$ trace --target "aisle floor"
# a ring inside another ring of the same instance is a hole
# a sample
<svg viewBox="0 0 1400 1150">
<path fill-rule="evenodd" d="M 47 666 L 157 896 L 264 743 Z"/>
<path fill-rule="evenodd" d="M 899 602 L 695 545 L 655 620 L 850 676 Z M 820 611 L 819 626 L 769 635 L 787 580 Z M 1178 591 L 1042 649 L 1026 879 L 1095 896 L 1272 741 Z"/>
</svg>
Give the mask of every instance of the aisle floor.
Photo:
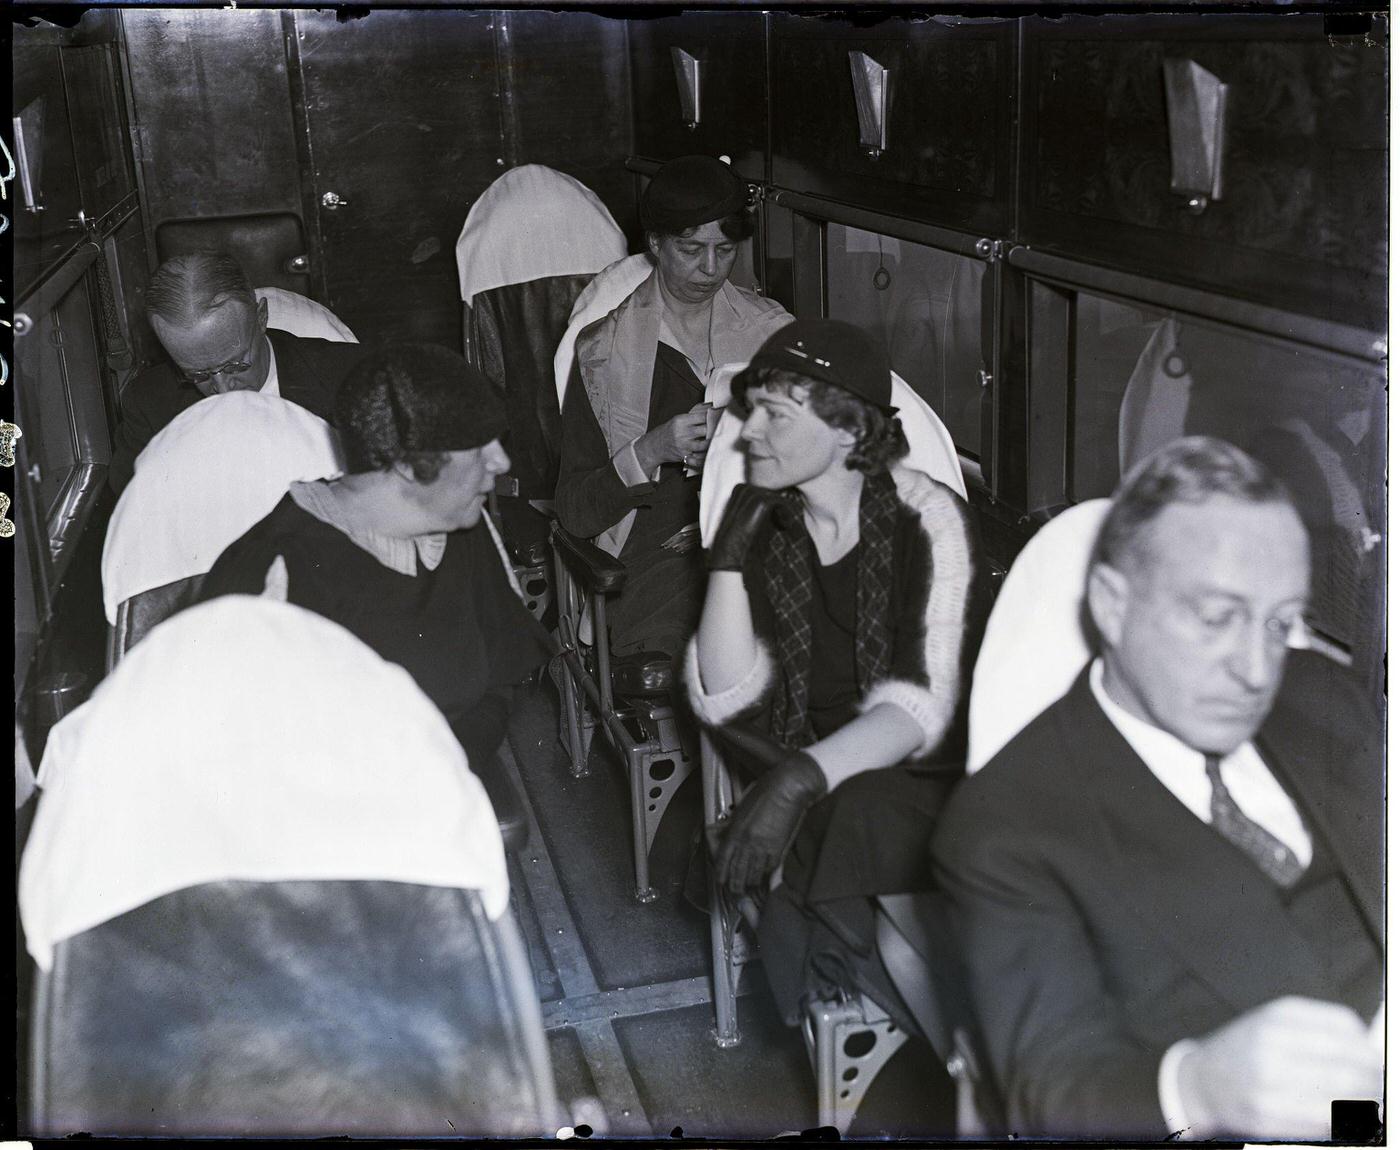
<svg viewBox="0 0 1400 1150">
<path fill-rule="evenodd" d="M 601 739 L 595 740 L 587 775 L 574 779 L 557 736 L 557 703 L 548 681 L 522 698 L 513 717 L 508 748 L 533 814 L 531 844 L 511 863 L 515 900 L 539 986 L 560 1098 L 566 1107 L 580 1098 L 598 1098 L 614 1136 L 765 1138 L 815 1127 L 815 1082 L 799 1031 L 782 1025 L 756 962 L 746 971 L 739 1001 L 741 1044 L 722 1050 L 712 1038 L 707 919 L 684 896 L 685 876 L 700 818 L 699 771 L 679 789 L 659 830 L 650 856 L 656 900 L 642 905 L 632 895 L 630 827 L 624 771 Z M 953 1088 L 932 1053 L 919 1042 L 908 1042 L 877 1078 L 849 1136 L 949 1136 L 953 1128 Z"/>
</svg>

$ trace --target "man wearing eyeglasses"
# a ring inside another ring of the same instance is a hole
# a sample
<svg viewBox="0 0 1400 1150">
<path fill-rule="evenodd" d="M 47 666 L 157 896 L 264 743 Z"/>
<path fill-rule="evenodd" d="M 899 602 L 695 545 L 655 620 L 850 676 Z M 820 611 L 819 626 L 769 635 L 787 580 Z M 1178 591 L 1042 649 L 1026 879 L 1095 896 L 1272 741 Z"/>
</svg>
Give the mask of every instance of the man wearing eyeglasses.
<svg viewBox="0 0 1400 1150">
<path fill-rule="evenodd" d="M 1091 557 L 1086 600 L 1099 653 L 1066 695 L 1043 712 L 953 796 L 934 838 L 935 869 L 951 900 L 977 1016 L 1011 1128 L 1024 1136 L 1281 1140 L 1326 1139 L 1334 1099 L 1380 1099 L 1381 1065 L 1383 803 L 1379 720 L 1336 664 L 1287 645 L 1308 601 L 1309 535 L 1283 486 L 1258 463 L 1220 439 L 1179 439 L 1143 461 L 1120 486 Z"/>
<path fill-rule="evenodd" d="M 146 294 L 148 321 L 170 359 L 144 371 L 125 389 L 109 472 L 109 484 L 119 494 L 132 477 L 136 459 L 147 443 L 182 411 L 206 397 L 243 389 L 279 396 L 330 421 L 340 381 L 365 351 L 360 345 L 304 338 L 267 328 L 267 303 L 257 299 L 240 265 L 232 256 L 215 251 L 172 256 L 153 273 Z"/>
</svg>

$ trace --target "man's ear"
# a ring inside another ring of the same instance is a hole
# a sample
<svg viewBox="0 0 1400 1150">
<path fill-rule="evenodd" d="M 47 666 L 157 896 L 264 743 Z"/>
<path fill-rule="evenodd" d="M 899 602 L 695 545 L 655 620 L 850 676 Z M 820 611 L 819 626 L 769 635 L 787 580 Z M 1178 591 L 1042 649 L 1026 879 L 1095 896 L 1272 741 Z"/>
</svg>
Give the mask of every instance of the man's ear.
<svg viewBox="0 0 1400 1150">
<path fill-rule="evenodd" d="M 1115 648 L 1121 639 L 1128 596 L 1128 582 L 1123 573 L 1101 561 L 1093 565 L 1089 574 L 1086 593 L 1090 615 L 1104 645 Z"/>
<path fill-rule="evenodd" d="M 659 257 L 660 237 L 655 233 L 651 232 L 647 232 L 645 236 L 646 245 L 653 257 Z"/>
</svg>

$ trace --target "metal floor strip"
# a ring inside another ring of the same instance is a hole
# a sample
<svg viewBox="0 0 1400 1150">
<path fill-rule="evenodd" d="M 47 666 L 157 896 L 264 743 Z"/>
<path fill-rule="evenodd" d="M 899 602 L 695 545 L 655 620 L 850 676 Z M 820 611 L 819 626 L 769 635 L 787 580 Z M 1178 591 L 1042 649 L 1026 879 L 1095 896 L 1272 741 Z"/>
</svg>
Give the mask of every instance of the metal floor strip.
<svg viewBox="0 0 1400 1150">
<path fill-rule="evenodd" d="M 664 983 L 581 995 L 541 1004 L 546 1030 L 655 1013 L 709 1003 L 712 999 L 710 981 L 707 975 Z"/>
<path fill-rule="evenodd" d="M 579 938 L 579 931 L 564 897 L 558 875 L 531 803 L 525 804 L 529 832 L 528 847 L 517 857 L 529 897 L 565 996 L 564 1001 L 541 1004 L 547 1013 L 567 1008 L 571 1001 L 593 1004 L 624 992 L 605 992 L 600 989 Z M 628 1065 L 608 1015 L 598 1016 L 596 1010 L 585 1010 L 574 1028 L 605 1113 L 612 1124 L 608 1133 L 619 1135 L 648 1135 L 653 1132 Z M 511 744 L 507 739 L 499 754 L 522 796 L 527 796 Z"/>
</svg>

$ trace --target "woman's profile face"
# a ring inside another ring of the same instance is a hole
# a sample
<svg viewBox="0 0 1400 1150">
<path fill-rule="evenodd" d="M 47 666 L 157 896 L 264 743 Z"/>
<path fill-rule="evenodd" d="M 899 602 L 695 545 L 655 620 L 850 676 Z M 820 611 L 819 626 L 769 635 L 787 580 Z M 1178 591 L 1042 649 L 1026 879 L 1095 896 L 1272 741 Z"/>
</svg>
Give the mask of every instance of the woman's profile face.
<svg viewBox="0 0 1400 1150">
<path fill-rule="evenodd" d="M 711 221 L 696 228 L 687 236 L 650 235 L 647 242 L 656 261 L 658 273 L 666 293 L 682 302 L 701 303 L 713 297 L 719 290 L 731 271 L 737 255 L 738 241 L 729 239 L 723 232 L 718 221 Z"/>
<path fill-rule="evenodd" d="M 798 486 L 835 468 L 843 468 L 852 443 L 851 433 L 832 427 L 812 410 L 804 388 L 776 389 L 766 388 L 749 390 L 746 396 L 751 409 L 741 432 L 747 456 L 747 481 L 761 488 L 776 489 Z"/>
<path fill-rule="evenodd" d="M 480 521 L 487 496 L 493 488 L 496 478 L 509 470 L 511 460 L 498 440 L 493 440 L 484 446 L 447 453 L 447 461 L 435 480 L 423 485 L 420 493 L 436 524 L 434 529 L 444 531 L 459 530 L 473 527 Z"/>
</svg>

